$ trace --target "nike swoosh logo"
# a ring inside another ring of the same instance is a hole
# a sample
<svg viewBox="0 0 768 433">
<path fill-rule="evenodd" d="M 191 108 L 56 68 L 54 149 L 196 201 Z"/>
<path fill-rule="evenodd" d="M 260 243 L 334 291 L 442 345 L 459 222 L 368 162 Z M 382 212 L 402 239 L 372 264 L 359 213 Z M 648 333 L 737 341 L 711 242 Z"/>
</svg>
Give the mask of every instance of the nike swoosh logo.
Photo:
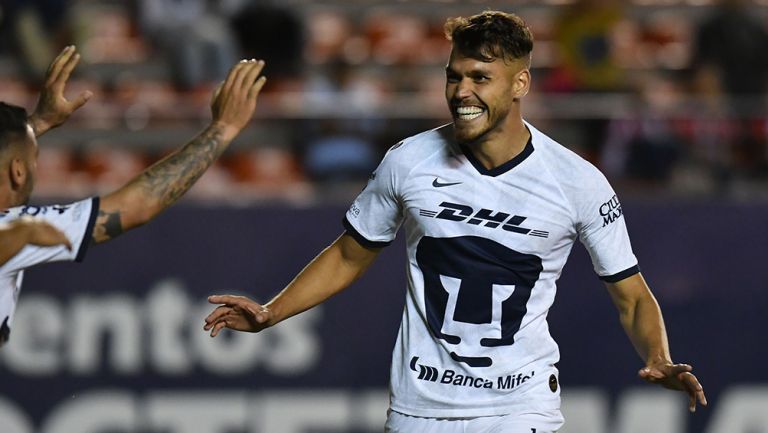
<svg viewBox="0 0 768 433">
<path fill-rule="evenodd" d="M 436 177 L 432 183 L 432 186 L 437 188 L 456 185 L 463 183 L 462 182 L 442 183 L 438 181 L 438 177 L 437 179 Z"/>
</svg>

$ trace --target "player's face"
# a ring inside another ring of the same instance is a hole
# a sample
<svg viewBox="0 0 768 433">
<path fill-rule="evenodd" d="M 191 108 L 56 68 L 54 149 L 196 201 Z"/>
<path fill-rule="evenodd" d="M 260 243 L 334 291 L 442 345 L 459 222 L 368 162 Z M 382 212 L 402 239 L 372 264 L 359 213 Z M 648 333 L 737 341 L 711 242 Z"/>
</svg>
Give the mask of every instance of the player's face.
<svg viewBox="0 0 768 433">
<path fill-rule="evenodd" d="M 456 138 L 459 143 L 472 142 L 487 136 L 493 131 L 501 132 L 513 109 L 517 96 L 521 96 L 519 74 L 527 71 L 520 61 L 511 62 L 498 59 L 488 62 L 465 56 L 453 49 L 446 70 L 446 99 L 454 121 L 454 129 Z"/>
</svg>

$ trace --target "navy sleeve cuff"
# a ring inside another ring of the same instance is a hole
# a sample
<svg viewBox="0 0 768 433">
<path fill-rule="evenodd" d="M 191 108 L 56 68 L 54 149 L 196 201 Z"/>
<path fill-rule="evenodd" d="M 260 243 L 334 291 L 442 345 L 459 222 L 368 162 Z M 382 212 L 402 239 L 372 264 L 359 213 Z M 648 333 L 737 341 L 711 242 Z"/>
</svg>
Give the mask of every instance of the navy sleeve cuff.
<svg viewBox="0 0 768 433">
<path fill-rule="evenodd" d="M 345 216 L 342 222 L 347 233 L 351 235 L 358 243 L 364 247 L 369 248 L 382 248 L 390 245 L 392 241 L 387 242 L 383 242 L 371 241 L 366 238 L 356 230 Z"/>
<path fill-rule="evenodd" d="M 635 265 L 625 270 L 615 274 L 606 276 L 600 276 L 599 278 L 604 281 L 610 283 L 615 283 L 634 275 L 640 272 L 639 265 Z"/>
<path fill-rule="evenodd" d="M 91 242 L 93 230 L 95 223 L 100 207 L 100 197 L 93 197 L 92 201 L 92 205 L 91 212 L 77 255 L 74 262 L 81 262 L 84 258 L 88 248 Z"/>
</svg>

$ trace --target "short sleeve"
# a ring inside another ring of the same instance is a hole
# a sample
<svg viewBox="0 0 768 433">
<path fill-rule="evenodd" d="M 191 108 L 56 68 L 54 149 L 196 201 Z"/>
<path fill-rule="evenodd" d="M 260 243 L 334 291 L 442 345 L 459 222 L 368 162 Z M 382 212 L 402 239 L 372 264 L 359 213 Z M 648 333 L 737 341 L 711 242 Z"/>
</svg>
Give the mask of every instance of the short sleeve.
<svg viewBox="0 0 768 433">
<path fill-rule="evenodd" d="M 99 198 L 95 197 L 86 200 L 64 205 L 34 206 L 24 206 L 11 209 L 0 221 L 1 222 L 23 217 L 30 217 L 44 220 L 65 234 L 72 245 L 72 251 L 67 250 L 65 246 L 41 247 L 29 245 L 25 247 L 3 266 L 7 270 L 22 270 L 41 263 L 61 261 L 83 261 L 99 208 Z"/>
<path fill-rule="evenodd" d="M 579 214 L 578 221 L 579 238 L 589 253 L 596 273 L 605 282 L 617 282 L 639 272 L 638 261 L 633 253 L 621 204 L 618 197 L 604 176 L 595 169 L 595 175 L 586 181 L 585 187 L 579 195 L 577 206 Z"/>
<path fill-rule="evenodd" d="M 356 239 L 361 245 L 372 248 L 380 248 L 389 245 L 394 239 L 403 219 L 403 214 L 398 186 L 399 182 L 403 179 L 400 173 L 398 149 L 402 144 L 398 144 L 389 150 L 376 170 L 371 176 L 366 186 L 354 201 L 347 212 L 343 221 L 346 231 Z"/>
</svg>

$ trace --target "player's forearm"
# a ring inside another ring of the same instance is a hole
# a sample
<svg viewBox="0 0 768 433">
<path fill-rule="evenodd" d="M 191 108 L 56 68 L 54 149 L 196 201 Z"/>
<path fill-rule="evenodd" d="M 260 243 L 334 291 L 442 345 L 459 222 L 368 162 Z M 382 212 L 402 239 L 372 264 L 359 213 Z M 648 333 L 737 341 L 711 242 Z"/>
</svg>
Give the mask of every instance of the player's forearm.
<svg viewBox="0 0 768 433">
<path fill-rule="evenodd" d="M 118 191 L 103 198 L 94 231 L 94 241 L 99 242 L 109 240 L 128 230 L 146 223 L 183 196 L 226 149 L 236 133 L 216 124 L 212 124 L 196 137 L 184 146 L 148 168 Z"/>
<path fill-rule="evenodd" d="M 358 245 L 351 246 L 357 250 L 354 255 L 349 255 L 349 245 L 355 241 L 344 235 L 322 252 L 300 272 L 290 284 L 278 295 L 265 305 L 273 314 L 270 326 L 309 309 L 321 303 L 350 285 L 364 273 L 379 253 L 364 250 Z"/>
<path fill-rule="evenodd" d="M 0 228 L 0 266 L 4 265 L 9 260 L 15 256 L 28 242 L 31 234 L 28 226 L 21 223 L 13 222 L 4 228 Z"/>
<path fill-rule="evenodd" d="M 664 362 L 671 362 L 668 343 L 667 335 L 661 311 L 652 293 L 648 292 L 638 299 L 625 311 L 621 311 L 621 322 L 640 357 L 645 361 L 647 365 Z"/>
</svg>

